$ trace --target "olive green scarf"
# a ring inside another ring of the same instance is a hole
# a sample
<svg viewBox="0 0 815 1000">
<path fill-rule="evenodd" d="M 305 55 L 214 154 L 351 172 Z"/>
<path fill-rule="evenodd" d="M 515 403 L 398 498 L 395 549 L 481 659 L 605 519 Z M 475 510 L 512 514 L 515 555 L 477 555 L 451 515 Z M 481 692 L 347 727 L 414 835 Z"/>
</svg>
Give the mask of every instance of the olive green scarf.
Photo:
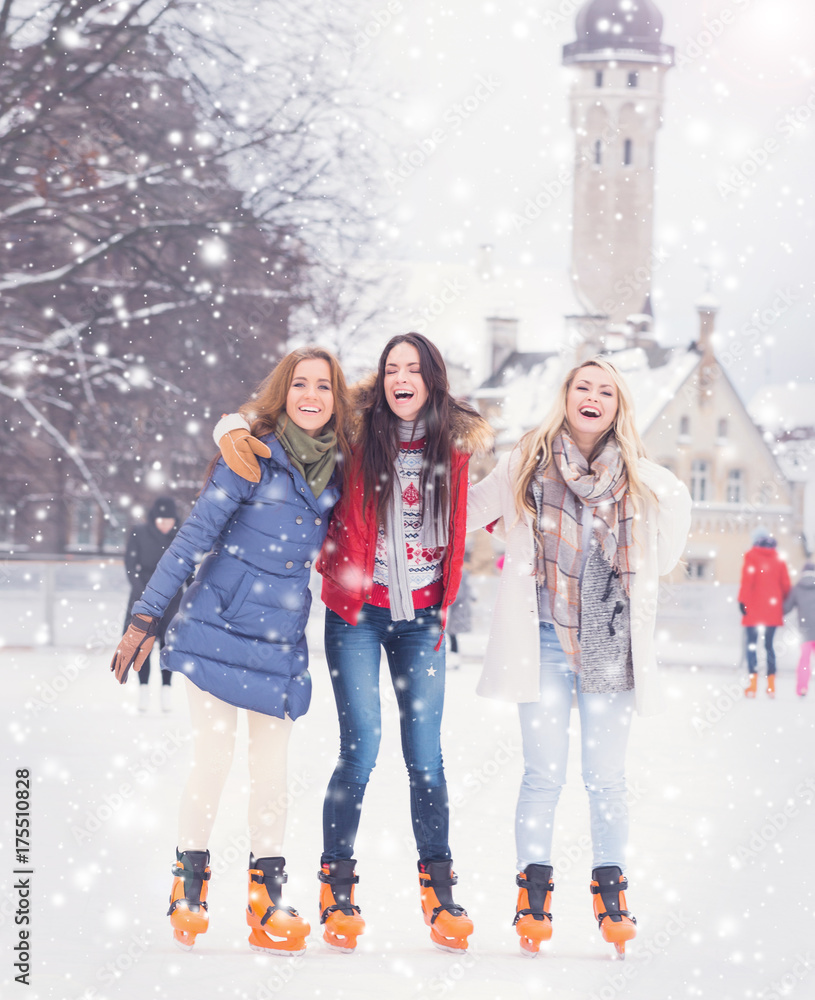
<svg viewBox="0 0 815 1000">
<path fill-rule="evenodd" d="M 283 414 L 277 420 L 277 436 L 292 464 L 301 474 L 312 491 L 315 498 L 319 497 L 329 482 L 336 463 L 336 434 L 334 430 L 324 430 L 322 434 L 312 437 L 294 423 L 287 415 Z"/>
</svg>

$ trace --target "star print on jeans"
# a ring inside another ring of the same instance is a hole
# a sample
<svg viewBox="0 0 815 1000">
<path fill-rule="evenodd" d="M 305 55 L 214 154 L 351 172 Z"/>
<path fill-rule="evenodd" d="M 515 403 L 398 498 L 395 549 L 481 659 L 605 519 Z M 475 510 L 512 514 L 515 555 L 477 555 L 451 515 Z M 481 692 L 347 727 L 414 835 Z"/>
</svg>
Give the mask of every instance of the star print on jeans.
<svg viewBox="0 0 815 1000">
<path fill-rule="evenodd" d="M 433 667 L 431 667 L 427 669 L 428 676 L 435 676 L 436 674 L 436 669 Z"/>
</svg>

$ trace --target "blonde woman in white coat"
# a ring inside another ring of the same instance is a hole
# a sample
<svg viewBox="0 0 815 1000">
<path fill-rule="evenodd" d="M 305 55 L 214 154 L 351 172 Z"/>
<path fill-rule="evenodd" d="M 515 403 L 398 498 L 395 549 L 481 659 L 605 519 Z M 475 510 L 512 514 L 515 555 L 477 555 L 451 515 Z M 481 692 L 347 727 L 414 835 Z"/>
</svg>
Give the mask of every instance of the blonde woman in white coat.
<svg viewBox="0 0 815 1000">
<path fill-rule="evenodd" d="M 501 458 L 494 471 L 469 491 L 468 530 L 493 524 L 507 546 L 478 693 L 519 704 L 525 768 L 515 817 L 519 894 L 515 923 L 524 953 L 533 956 L 551 935 L 552 839 L 555 807 L 565 779 L 570 708 L 576 691 L 581 727 L 583 777 L 589 797 L 593 854 L 591 888 L 601 933 L 624 956 L 625 942 L 636 935 L 636 921 L 626 909 L 625 855 L 628 831 L 625 777 L 625 757 L 631 714 L 652 714 L 660 708 L 659 682 L 653 646 L 659 576 L 670 572 L 682 554 L 690 524 L 690 497 L 687 489 L 670 471 L 647 460 L 634 423 L 630 392 L 614 366 L 597 357 L 568 372 L 548 418 Z"/>
</svg>

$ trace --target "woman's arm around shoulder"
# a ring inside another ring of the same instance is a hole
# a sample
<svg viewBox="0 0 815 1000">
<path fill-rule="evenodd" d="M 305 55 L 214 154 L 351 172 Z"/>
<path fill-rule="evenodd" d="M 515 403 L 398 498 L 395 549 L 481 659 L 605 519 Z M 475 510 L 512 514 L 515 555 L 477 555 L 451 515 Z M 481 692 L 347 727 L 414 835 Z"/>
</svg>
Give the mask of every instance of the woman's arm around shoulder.
<svg viewBox="0 0 815 1000">
<path fill-rule="evenodd" d="M 510 463 L 512 452 L 508 452 L 501 455 L 495 468 L 484 479 L 469 487 L 467 513 L 467 532 L 483 527 L 511 513 L 505 509 L 512 490 Z"/>
<path fill-rule="evenodd" d="M 665 467 L 643 458 L 638 463 L 638 473 L 643 484 L 653 492 L 656 497 L 658 506 L 657 521 L 657 533 L 658 572 L 661 576 L 669 573 L 677 564 L 685 547 L 691 523 L 691 498 L 687 486 Z"/>
</svg>

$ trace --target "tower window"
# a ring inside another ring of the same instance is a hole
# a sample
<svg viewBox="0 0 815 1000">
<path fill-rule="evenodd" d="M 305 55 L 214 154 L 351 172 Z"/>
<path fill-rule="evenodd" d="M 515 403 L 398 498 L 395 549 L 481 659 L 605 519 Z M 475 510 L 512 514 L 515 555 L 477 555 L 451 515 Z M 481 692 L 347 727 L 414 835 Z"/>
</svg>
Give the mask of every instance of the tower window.
<svg viewBox="0 0 815 1000">
<path fill-rule="evenodd" d="M 690 440 L 690 419 L 686 414 L 680 417 L 679 430 L 679 434 L 680 440 Z"/>
<path fill-rule="evenodd" d="M 625 139 L 624 144 L 623 163 L 626 167 L 632 164 L 633 143 L 631 139 Z"/>
<path fill-rule="evenodd" d="M 595 72 L 595 87 L 600 88 L 603 86 L 603 70 L 599 70 Z"/>
<path fill-rule="evenodd" d="M 633 71 L 628 73 L 627 80 L 627 87 L 632 88 L 638 87 L 638 71 Z"/>
<path fill-rule="evenodd" d="M 728 435 L 728 420 L 725 418 L 720 418 L 717 423 L 717 443 L 722 443 L 726 442 Z"/>
<path fill-rule="evenodd" d="M 602 143 L 599 139 L 594 142 L 594 165 L 601 165 L 602 161 Z"/>
</svg>

